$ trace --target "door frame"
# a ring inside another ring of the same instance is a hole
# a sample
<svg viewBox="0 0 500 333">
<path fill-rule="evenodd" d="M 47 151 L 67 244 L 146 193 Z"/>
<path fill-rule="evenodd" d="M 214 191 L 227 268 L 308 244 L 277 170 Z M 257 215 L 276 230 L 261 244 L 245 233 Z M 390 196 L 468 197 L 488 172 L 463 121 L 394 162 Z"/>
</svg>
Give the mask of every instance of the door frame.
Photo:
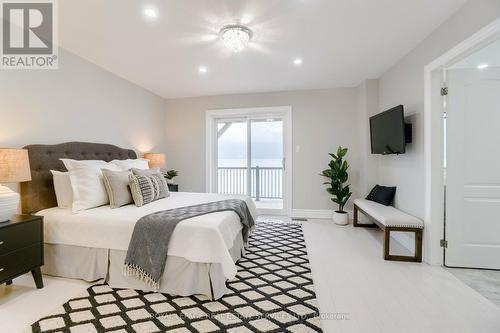
<svg viewBox="0 0 500 333">
<path fill-rule="evenodd" d="M 223 109 L 212 109 L 206 111 L 206 191 L 209 193 L 216 193 L 216 186 L 217 170 L 216 166 L 217 157 L 214 153 L 217 151 L 216 142 L 216 137 L 217 133 L 215 129 L 216 119 L 222 117 L 247 117 L 250 115 L 260 116 L 271 115 L 279 115 L 283 117 L 283 129 L 284 133 L 283 142 L 284 147 L 283 151 L 285 161 L 283 175 L 283 209 L 277 212 L 273 210 L 258 209 L 259 214 L 285 214 L 291 217 L 292 209 L 292 189 L 293 183 L 292 178 L 293 174 L 292 151 L 292 106 L 274 106 L 272 107 L 237 108 Z"/>
<path fill-rule="evenodd" d="M 424 260 L 428 263 L 434 265 L 445 265 L 443 249 L 439 242 L 445 239 L 444 196 L 444 188 L 443 165 L 444 160 L 443 141 L 444 132 L 442 126 L 443 102 L 440 93 L 445 78 L 444 69 L 461 58 L 466 56 L 480 47 L 500 37 L 500 18 L 495 20 L 450 50 L 427 65 L 424 69 L 424 144 L 425 182 L 425 214 L 424 219 L 425 223 L 424 236 Z"/>
</svg>

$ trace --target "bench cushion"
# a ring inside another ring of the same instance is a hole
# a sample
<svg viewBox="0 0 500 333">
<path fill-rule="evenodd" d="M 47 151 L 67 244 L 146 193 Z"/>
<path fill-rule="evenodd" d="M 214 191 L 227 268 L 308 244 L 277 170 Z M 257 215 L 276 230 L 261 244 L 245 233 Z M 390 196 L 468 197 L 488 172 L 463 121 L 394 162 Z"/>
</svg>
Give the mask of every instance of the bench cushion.
<svg viewBox="0 0 500 333">
<path fill-rule="evenodd" d="M 369 200 L 363 199 L 354 199 L 354 204 L 373 218 L 385 226 L 390 227 L 397 227 L 420 228 L 424 227 L 423 221 L 413 216 L 403 212 L 391 206 L 385 206 Z"/>
</svg>

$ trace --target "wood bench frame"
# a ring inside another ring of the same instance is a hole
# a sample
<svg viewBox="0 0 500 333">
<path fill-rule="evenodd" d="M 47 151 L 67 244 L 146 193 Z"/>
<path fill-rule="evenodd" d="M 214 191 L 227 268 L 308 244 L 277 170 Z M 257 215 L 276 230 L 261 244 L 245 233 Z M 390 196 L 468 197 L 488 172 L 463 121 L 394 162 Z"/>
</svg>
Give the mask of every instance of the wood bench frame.
<svg viewBox="0 0 500 333">
<path fill-rule="evenodd" d="M 417 262 L 422 262 L 422 252 L 423 228 L 407 227 L 397 227 L 385 226 L 356 205 L 354 203 L 353 218 L 353 226 L 358 227 L 373 228 L 377 227 L 381 228 L 384 232 L 384 247 L 383 245 L 384 259 L 387 260 L 394 261 Z M 410 232 L 415 234 L 415 252 L 414 256 L 392 255 L 390 253 L 390 235 L 391 231 L 402 232 Z M 358 211 L 362 213 L 375 223 L 373 224 L 362 224 L 358 223 Z"/>
</svg>

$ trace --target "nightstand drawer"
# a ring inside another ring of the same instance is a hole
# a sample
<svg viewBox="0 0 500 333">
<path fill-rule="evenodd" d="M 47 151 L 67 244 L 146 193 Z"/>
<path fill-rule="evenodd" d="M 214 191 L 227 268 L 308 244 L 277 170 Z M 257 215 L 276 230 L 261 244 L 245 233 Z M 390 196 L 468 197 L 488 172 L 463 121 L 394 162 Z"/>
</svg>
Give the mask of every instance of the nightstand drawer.
<svg viewBox="0 0 500 333">
<path fill-rule="evenodd" d="M 6 255 L 0 256 L 0 282 L 23 273 L 32 269 L 38 267 L 42 265 L 42 244 L 37 244 L 22 249 L 17 251 L 12 252 Z"/>
<path fill-rule="evenodd" d="M 0 228 L 0 256 L 5 255 L 13 251 L 24 248 L 28 246 L 42 242 L 42 224 L 41 220 L 28 223 L 24 223 L 10 226 L 4 228 Z"/>
</svg>

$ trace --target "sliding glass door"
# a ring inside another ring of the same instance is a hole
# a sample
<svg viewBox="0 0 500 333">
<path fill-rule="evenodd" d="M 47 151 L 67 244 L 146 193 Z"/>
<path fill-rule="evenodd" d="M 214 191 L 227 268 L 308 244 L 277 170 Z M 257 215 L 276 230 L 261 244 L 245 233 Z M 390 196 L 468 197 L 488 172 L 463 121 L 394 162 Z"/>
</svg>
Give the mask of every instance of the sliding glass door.
<svg viewBox="0 0 500 333">
<path fill-rule="evenodd" d="M 283 120 L 280 118 L 270 118 L 268 119 L 253 119 L 249 120 L 250 136 L 250 185 L 251 183 L 250 193 L 251 197 L 255 199 L 258 207 L 268 209 L 283 209 L 283 185 L 284 157 L 283 134 Z"/>
<path fill-rule="evenodd" d="M 249 187 L 248 174 L 249 157 L 248 140 L 248 127 L 247 120 L 235 119 L 217 119 L 217 177 L 217 193 L 224 194 L 238 194 L 247 195 Z"/>
<path fill-rule="evenodd" d="M 285 213 L 285 203 L 286 197 L 285 185 L 286 181 L 285 164 L 285 125 L 284 116 L 280 114 L 249 114 L 236 116 L 230 115 L 220 115 L 214 118 L 214 145 L 213 159 L 215 166 L 214 192 L 222 194 L 237 194 L 251 196 L 260 211 L 266 213 Z"/>
</svg>

